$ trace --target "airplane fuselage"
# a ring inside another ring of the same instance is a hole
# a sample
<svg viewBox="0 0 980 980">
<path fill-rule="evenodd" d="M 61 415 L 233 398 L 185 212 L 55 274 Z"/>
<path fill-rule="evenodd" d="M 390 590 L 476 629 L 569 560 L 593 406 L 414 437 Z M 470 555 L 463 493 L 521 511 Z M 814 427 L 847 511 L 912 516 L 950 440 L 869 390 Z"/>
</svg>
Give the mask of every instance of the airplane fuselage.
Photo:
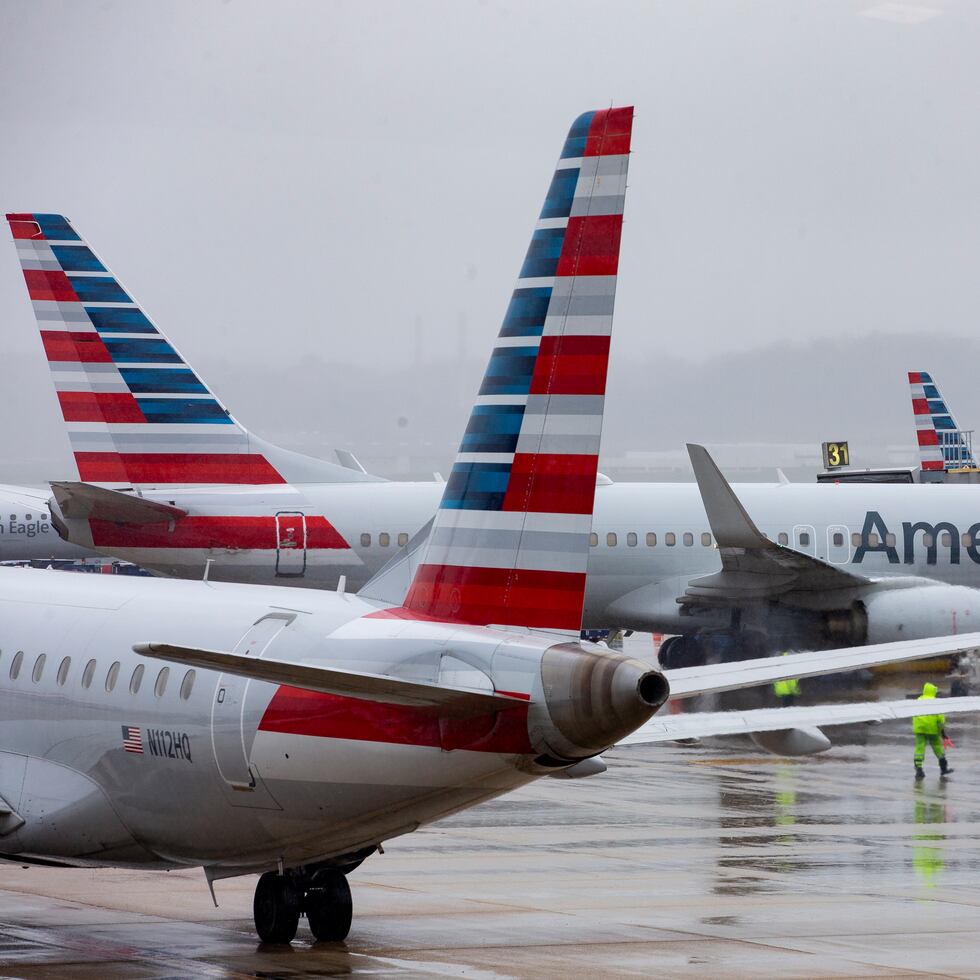
<svg viewBox="0 0 980 980">
<path fill-rule="evenodd" d="M 136 526 L 74 520 L 67 523 L 73 541 L 168 576 L 200 578 L 209 559 L 211 579 L 223 581 L 278 583 L 310 588 L 333 588 L 342 574 L 353 592 L 371 576 L 435 513 L 444 488 L 438 483 L 388 483 L 312 485 L 146 491 L 146 496 L 186 508 L 192 516 L 176 523 Z M 870 578 L 910 576 L 974 588 L 980 584 L 980 494 L 975 487 L 950 485 L 744 484 L 733 487 L 759 528 L 774 541 Z M 683 632 L 720 622 L 718 614 L 692 615 L 675 602 L 691 579 L 718 571 L 721 564 L 696 484 L 614 483 L 597 487 L 585 611 L 586 626 Z"/>
<path fill-rule="evenodd" d="M 356 597 L 272 587 L 61 574 L 48 570 L 0 569 L 0 798 L 0 852 L 84 863 L 156 866 L 206 865 L 219 874 L 272 867 L 281 859 L 290 866 L 348 855 L 353 862 L 382 841 L 512 788 L 548 771 L 535 763 L 548 722 L 542 685 L 542 656 L 565 639 L 394 618 Z M 518 707 L 473 719 L 442 718 L 433 710 L 325 694 L 170 664 L 134 653 L 133 644 L 152 641 L 181 644 L 457 687 L 509 691 Z"/>
</svg>

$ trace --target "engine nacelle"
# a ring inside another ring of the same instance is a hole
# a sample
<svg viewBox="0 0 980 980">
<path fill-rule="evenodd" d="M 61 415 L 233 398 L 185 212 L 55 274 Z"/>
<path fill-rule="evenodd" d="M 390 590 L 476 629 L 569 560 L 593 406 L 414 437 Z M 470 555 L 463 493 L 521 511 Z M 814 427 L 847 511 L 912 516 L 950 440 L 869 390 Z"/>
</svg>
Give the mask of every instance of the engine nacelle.
<svg viewBox="0 0 980 980">
<path fill-rule="evenodd" d="M 863 600 L 867 623 L 867 642 L 872 644 L 895 641 L 957 634 L 980 630 L 980 590 L 963 586 L 926 583 L 907 588 L 886 588 L 871 594 Z"/>
</svg>

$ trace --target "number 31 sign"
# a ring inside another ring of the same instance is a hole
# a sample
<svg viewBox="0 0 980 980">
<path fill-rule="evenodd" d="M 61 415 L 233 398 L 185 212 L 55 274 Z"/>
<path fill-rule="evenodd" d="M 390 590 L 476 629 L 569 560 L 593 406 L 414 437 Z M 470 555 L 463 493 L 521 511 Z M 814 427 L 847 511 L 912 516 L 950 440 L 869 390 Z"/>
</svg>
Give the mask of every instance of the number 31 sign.
<svg viewBox="0 0 980 980">
<path fill-rule="evenodd" d="M 824 442 L 822 445 L 824 468 L 828 470 L 849 466 L 849 454 L 847 441 L 833 441 L 831 442 Z"/>
</svg>

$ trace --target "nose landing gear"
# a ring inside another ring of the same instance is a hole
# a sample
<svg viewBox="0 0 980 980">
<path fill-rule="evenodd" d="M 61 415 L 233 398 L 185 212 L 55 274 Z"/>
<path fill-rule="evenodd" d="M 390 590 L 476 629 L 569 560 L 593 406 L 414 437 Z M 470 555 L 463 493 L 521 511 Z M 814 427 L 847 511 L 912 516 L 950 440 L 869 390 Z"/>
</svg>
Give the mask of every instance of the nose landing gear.
<svg viewBox="0 0 980 980">
<path fill-rule="evenodd" d="M 344 874 L 333 869 L 319 869 L 311 875 L 301 868 L 284 873 L 268 872 L 262 875 L 257 883 L 253 904 L 253 913 L 256 930 L 262 942 L 272 944 L 288 944 L 295 938 L 301 914 L 305 914 L 312 933 L 317 940 L 334 942 L 343 940 L 348 934 L 352 919 L 352 905 L 350 889 Z"/>
</svg>

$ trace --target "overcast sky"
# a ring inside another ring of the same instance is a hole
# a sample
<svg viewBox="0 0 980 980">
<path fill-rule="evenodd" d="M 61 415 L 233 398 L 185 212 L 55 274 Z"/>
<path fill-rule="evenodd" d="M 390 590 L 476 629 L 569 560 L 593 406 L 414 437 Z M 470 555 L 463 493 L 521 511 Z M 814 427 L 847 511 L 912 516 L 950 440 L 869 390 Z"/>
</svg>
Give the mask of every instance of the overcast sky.
<svg viewBox="0 0 980 980">
<path fill-rule="evenodd" d="M 658 379 L 658 372 L 688 361 L 751 366 L 751 351 L 832 404 L 767 405 L 743 437 L 788 440 L 818 410 L 838 425 L 848 390 L 883 385 L 901 395 L 885 440 L 909 430 L 901 380 L 880 377 L 874 336 L 889 344 L 879 363 L 902 364 L 904 336 L 913 367 L 964 380 L 955 406 L 980 422 L 980 400 L 970 384 L 980 301 L 980 5 L 967 0 L 772 2 L 549 3 L 187 2 L 0 2 L 0 197 L 4 210 L 64 212 L 236 413 L 259 431 L 272 410 L 316 431 L 315 405 L 331 418 L 357 409 L 324 389 L 301 398 L 289 381 L 296 368 L 330 364 L 368 398 L 379 380 L 403 386 L 385 402 L 413 404 L 412 366 L 447 361 L 461 365 L 467 403 L 496 332 L 567 126 L 581 110 L 633 103 L 636 111 L 611 374 L 615 418 L 658 418 L 654 433 L 706 436 L 739 378 L 699 391 Z M 0 326 L 5 354 L 0 405 L 25 412 L 21 424 L 38 444 L 63 437 L 14 250 L 0 247 Z M 647 384 L 637 383 L 637 364 L 648 365 Z M 765 402 L 768 390 L 743 392 Z"/>
</svg>

